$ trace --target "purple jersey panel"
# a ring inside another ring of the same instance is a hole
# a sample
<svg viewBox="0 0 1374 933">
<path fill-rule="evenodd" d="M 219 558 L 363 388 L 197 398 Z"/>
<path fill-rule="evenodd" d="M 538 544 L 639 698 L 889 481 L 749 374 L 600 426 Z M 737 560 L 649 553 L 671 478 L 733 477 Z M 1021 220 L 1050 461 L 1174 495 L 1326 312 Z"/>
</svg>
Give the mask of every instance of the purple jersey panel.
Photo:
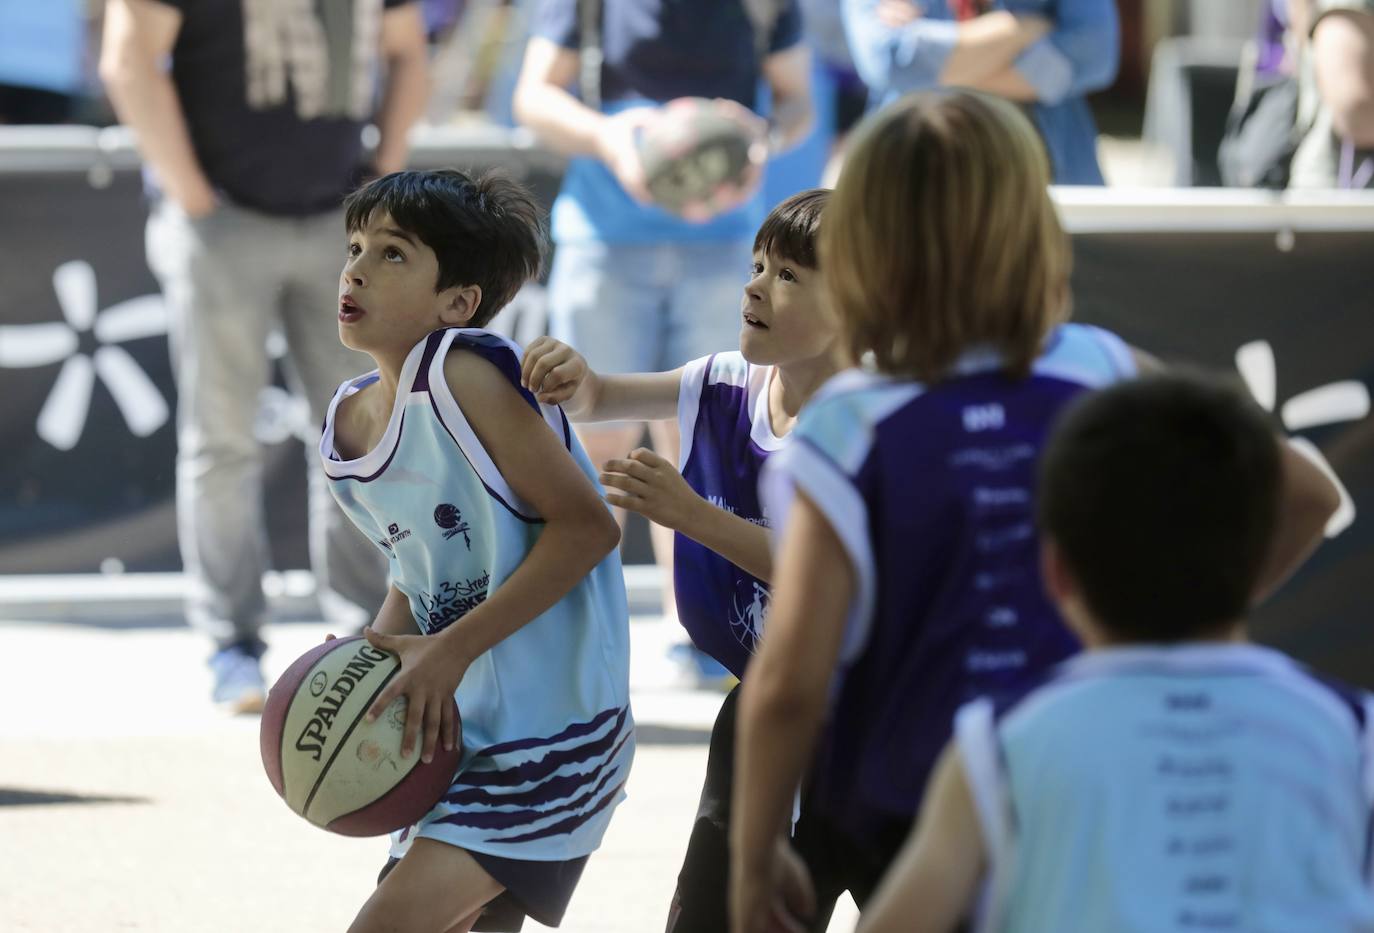
<svg viewBox="0 0 1374 933">
<path fill-rule="evenodd" d="M 1057 334 L 1031 376 L 1017 381 L 1004 376 L 986 354 L 973 355 L 952 377 L 929 388 L 852 371 L 831 381 L 804 412 L 791 447 L 776 457 L 764 484 L 772 509 L 785 509 L 781 491 L 797 487 L 827 516 L 854 564 L 858 592 L 846 625 L 839 684 L 815 765 L 820 806 L 858 838 L 916 814 L 928 774 L 951 732 L 955 710 L 978 696 L 1015 690 L 1075 652 L 1079 646 L 1042 591 L 1034 517 L 1035 478 L 1039 456 L 1056 415 L 1079 393 L 1133 372 L 1130 355 L 1118 338 L 1092 328 L 1067 325 Z"/>
<path fill-rule="evenodd" d="M 713 505 L 750 522 L 764 526 L 768 524 L 758 494 L 758 480 L 765 461 L 782 442 L 773 435 L 767 419 L 767 383 L 771 368 L 751 366 L 735 351 L 695 361 L 684 368 L 678 413 L 683 442 L 682 473 L 691 488 Z M 674 539 L 674 578 L 678 617 L 695 644 L 740 678 L 756 647 L 770 600 L 767 585 L 718 554 L 679 533 Z"/>
</svg>

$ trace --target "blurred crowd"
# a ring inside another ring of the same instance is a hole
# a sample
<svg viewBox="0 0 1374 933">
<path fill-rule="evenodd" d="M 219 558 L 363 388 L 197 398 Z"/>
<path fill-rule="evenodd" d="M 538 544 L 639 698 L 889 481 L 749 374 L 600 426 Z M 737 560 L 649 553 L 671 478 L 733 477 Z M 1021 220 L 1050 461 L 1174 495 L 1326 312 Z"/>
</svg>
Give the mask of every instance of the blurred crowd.
<svg viewBox="0 0 1374 933">
<path fill-rule="evenodd" d="M 911 89 L 943 84 L 978 88 L 1020 101 L 1032 112 L 1053 160 L 1057 183 L 1102 183 L 1096 157 L 1094 111 L 1101 111 L 1099 92 L 1116 82 L 1122 55 L 1116 0 L 801 0 L 803 36 L 812 56 L 811 94 L 816 105 L 818 133 L 804 157 L 807 174 L 835 153 L 834 141 L 863 113 Z M 1236 54 L 1234 98 L 1216 157 L 1221 182 L 1234 187 L 1362 188 L 1374 185 L 1374 5 L 1369 0 L 1254 0 L 1245 6 L 1260 10 L 1252 39 Z M 119 121 L 98 72 L 106 0 L 0 0 L 0 123 L 108 125 Z M 538 15 L 539 0 L 420 0 L 433 80 L 421 119 L 434 124 L 479 121 L 514 125 L 513 95 L 531 26 Z M 1130 7 L 1159 21 L 1160 0 L 1141 0 Z M 1189 18 L 1169 2 L 1174 26 Z M 766 10 L 770 0 L 746 2 Z M 1184 178 L 1181 183 L 1206 184 L 1207 180 Z"/>
</svg>

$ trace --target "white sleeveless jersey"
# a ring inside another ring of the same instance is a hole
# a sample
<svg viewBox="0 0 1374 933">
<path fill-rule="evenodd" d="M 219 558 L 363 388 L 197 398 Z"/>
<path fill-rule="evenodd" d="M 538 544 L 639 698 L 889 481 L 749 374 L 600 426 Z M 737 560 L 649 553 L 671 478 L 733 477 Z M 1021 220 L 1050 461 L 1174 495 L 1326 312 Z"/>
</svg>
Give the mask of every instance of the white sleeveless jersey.
<svg viewBox="0 0 1374 933">
<path fill-rule="evenodd" d="M 614 807 L 620 802 L 634 752 L 634 728 L 628 700 L 628 611 L 619 554 L 613 551 L 556 605 L 473 661 L 455 693 L 462 720 L 463 752 L 460 767 L 446 796 L 418 825 L 396 835 L 392 854 L 399 857 L 417 835 L 504 858 L 546 861 L 573 859 L 597 849 Z M 353 522 L 389 556 L 391 581 L 408 599 L 419 628 L 428 635 L 439 632 L 482 603 L 523 562 L 542 530 L 543 520 L 511 489 L 474 433 L 444 379 L 444 357 L 455 347 L 475 353 L 497 366 L 527 402 L 538 411 L 594 485 L 597 475 L 557 406 L 541 406 L 519 384 L 521 351 L 513 342 L 483 330 L 454 328 L 432 333 L 406 357 L 394 410 L 380 444 L 357 460 L 340 460 L 334 450 L 334 423 L 339 402 L 379 378 L 375 371 L 342 384 L 329 407 L 319 451 L 334 495 Z"/>
<path fill-rule="evenodd" d="M 1369 877 L 1374 786 L 1374 704 L 1369 695 L 1314 676 L 1280 653 L 1244 643 L 1168 646 L 1137 645 L 1090 652 L 1065 662 L 1040 686 L 1016 698 L 977 700 L 959 713 L 956 735 L 989 853 L 990 879 L 981 926 L 988 933 L 1058 933 L 1235 931 L 1241 933 L 1364 933 L 1374 932 L 1374 896 Z"/>
</svg>

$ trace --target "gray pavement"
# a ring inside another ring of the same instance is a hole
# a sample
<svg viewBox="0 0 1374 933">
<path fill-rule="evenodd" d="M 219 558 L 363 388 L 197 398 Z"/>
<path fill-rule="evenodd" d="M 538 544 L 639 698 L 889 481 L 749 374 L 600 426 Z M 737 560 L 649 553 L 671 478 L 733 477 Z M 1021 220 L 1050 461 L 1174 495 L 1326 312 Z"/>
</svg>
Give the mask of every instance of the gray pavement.
<svg viewBox="0 0 1374 933">
<path fill-rule="evenodd" d="M 169 618 L 142 620 L 84 609 L 76 618 L 56 619 L 0 607 L 0 637 L 7 670 L 0 679 L 0 932 L 63 933 L 137 930 L 152 933 L 344 931 L 385 858 L 385 841 L 335 837 L 296 818 L 276 796 L 263 773 L 258 754 L 256 717 L 228 717 L 210 707 L 204 642 Z M 632 623 L 632 697 L 642 736 L 627 799 L 616 814 L 602 848 L 593 856 L 561 929 L 570 933 L 658 933 L 662 926 L 699 791 L 709 730 L 721 694 L 672 685 L 678 673 L 664 656 L 678 630 L 651 616 Z M 268 627 L 267 674 L 272 677 L 326 633 L 319 622 L 297 621 Z M 856 914 L 846 900 L 830 929 L 851 931 Z"/>
</svg>

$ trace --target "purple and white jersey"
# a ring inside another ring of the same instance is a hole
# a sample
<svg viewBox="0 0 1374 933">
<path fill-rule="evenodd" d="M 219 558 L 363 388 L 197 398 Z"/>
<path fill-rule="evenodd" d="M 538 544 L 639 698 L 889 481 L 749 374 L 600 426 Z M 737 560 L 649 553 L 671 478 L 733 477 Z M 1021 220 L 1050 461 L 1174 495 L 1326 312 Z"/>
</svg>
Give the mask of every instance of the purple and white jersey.
<svg viewBox="0 0 1374 933">
<path fill-rule="evenodd" d="M 752 523 L 766 527 L 770 524 L 758 494 L 759 477 L 766 459 L 785 442 L 773 433 L 768 410 L 768 385 L 774 367 L 750 365 L 738 351 L 714 354 L 685 365 L 679 395 L 678 417 L 682 442 L 680 469 L 689 486 L 710 503 Z M 674 580 L 678 617 L 696 645 L 728 668 L 736 677 L 742 677 L 762 630 L 769 603 L 769 586 L 713 551 L 678 532 L 674 542 Z"/>
<path fill-rule="evenodd" d="M 1136 374 L 1132 353 L 1118 337 L 1094 327 L 1066 323 L 1051 334 L 1029 377 L 1015 381 L 1004 374 L 997 354 L 980 350 L 961 357 L 950 376 L 932 387 L 851 369 L 831 379 L 803 411 L 790 444 L 769 463 L 763 479 L 764 500 L 781 525 L 795 490 L 801 489 L 833 526 L 855 571 L 856 590 L 849 609 L 831 707 L 814 770 L 818 806 L 859 838 L 914 818 L 930 769 L 949 736 L 957 707 L 982 694 L 1011 689 L 1078 651 L 1078 644 L 1042 592 L 1033 505 L 1037 462 L 1052 423 L 1065 404 L 1080 393 Z"/>
</svg>

